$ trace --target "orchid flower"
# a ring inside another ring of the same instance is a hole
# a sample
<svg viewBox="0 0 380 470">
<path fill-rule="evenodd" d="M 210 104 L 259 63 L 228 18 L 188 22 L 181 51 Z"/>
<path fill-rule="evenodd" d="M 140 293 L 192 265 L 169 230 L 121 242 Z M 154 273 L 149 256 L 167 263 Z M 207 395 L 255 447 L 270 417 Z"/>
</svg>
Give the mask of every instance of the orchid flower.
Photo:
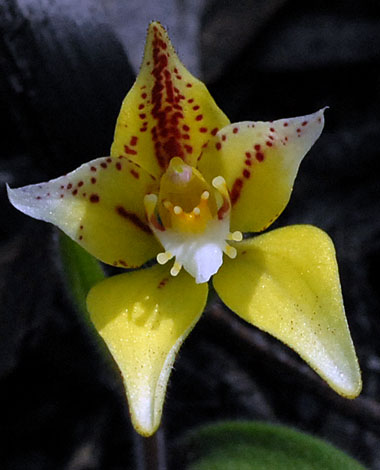
<svg viewBox="0 0 380 470">
<path fill-rule="evenodd" d="M 154 257 L 159 262 L 152 266 L 109 277 L 92 288 L 86 301 L 92 322 L 107 345 L 122 374 L 133 423 L 139 434 L 151 436 L 159 426 L 168 379 L 177 351 L 198 320 L 206 304 L 209 279 L 224 303 L 244 320 L 279 339 L 291 347 L 338 393 L 349 398 L 355 398 L 361 391 L 360 371 L 345 316 L 334 247 L 328 235 L 316 227 L 305 225 L 290 226 L 245 239 L 242 232 L 262 232 L 277 218 L 287 205 L 301 160 L 320 135 L 324 124 L 323 110 L 304 116 L 268 122 L 240 122 L 232 125 L 209 94 L 204 84 L 192 76 L 178 59 L 165 30 L 157 21 L 149 26 L 142 67 L 134 85 L 125 98 L 117 122 L 110 157 L 97 158 L 66 175 L 45 183 L 8 190 L 9 199 L 15 207 L 31 217 L 53 223 L 102 262 L 118 267 L 138 268 Z"/>
</svg>

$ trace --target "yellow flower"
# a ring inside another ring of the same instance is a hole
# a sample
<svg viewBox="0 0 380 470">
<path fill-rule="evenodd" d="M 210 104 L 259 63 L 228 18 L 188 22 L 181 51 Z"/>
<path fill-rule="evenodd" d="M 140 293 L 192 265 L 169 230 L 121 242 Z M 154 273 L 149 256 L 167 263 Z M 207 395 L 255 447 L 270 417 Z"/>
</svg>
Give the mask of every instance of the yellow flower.
<svg viewBox="0 0 380 470">
<path fill-rule="evenodd" d="M 119 267 L 139 267 L 154 256 L 159 263 L 152 267 L 113 276 L 97 284 L 89 293 L 87 302 L 92 321 L 109 348 L 122 373 L 134 426 L 141 435 L 152 435 L 159 426 L 167 382 L 178 349 L 199 318 L 205 306 L 208 292 L 207 282 L 212 276 L 215 289 L 225 304 L 245 320 L 281 340 L 296 351 L 341 395 L 352 398 L 358 395 L 361 389 L 360 372 L 345 316 L 333 243 L 325 233 L 313 226 L 301 225 L 278 229 L 262 235 L 242 240 L 242 232 L 261 232 L 279 216 L 287 204 L 301 160 L 319 136 L 323 127 L 323 109 L 311 115 L 268 122 L 242 122 L 232 125 L 210 96 L 204 84 L 193 77 L 180 62 L 163 27 L 154 21 L 149 28 L 142 67 L 134 85 L 124 100 L 117 123 L 110 157 L 95 159 L 66 175 L 42 184 L 7 190 L 14 207 L 33 217 L 53 223 L 101 261 Z"/>
</svg>

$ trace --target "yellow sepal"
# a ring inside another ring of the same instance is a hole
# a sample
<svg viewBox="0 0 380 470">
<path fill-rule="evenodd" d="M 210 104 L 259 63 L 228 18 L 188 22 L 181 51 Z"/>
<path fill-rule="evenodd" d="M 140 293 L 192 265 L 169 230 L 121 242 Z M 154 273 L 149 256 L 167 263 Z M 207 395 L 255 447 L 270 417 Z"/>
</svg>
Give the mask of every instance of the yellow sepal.
<svg viewBox="0 0 380 470">
<path fill-rule="evenodd" d="M 187 163 L 194 166 L 203 146 L 216 131 L 227 125 L 229 120 L 216 104 L 203 83 L 191 75 L 179 60 L 164 28 L 157 22 L 152 22 L 149 26 L 143 62 L 135 83 L 123 102 L 116 126 L 114 140 L 111 151 L 113 157 L 124 155 L 138 163 L 149 172 L 157 176 L 161 174 L 167 167 L 171 158 L 180 157 Z"/>
<path fill-rule="evenodd" d="M 334 247 L 330 238 L 317 227 L 300 225 L 281 228 L 238 244 L 238 257 L 233 261 L 226 259 L 221 269 L 213 278 L 214 286 L 224 303 L 245 320 L 279 339 L 296 351 L 338 393 L 348 398 L 355 398 L 361 391 L 361 375 L 346 319 L 344 309 Z"/>
<path fill-rule="evenodd" d="M 17 209 L 34 218 L 52 223 L 58 227 L 90 253 L 105 263 L 121 267 L 138 267 L 158 253 L 162 249 L 151 231 L 146 220 L 143 202 L 145 194 L 157 188 L 158 184 L 157 180 L 140 167 L 126 158 L 114 159 L 103 157 L 88 162 L 69 174 L 47 182 L 14 189 L 8 188 L 8 195 L 11 202 Z"/>
<path fill-rule="evenodd" d="M 208 290 L 207 284 L 195 284 L 193 278 L 182 270 L 177 277 L 171 276 L 167 267 L 158 266 L 112 277 L 96 285 L 90 292 L 87 299 L 88 310 L 92 321 L 107 345 L 117 364 L 123 377 L 133 424 L 136 430 L 144 436 L 151 436 L 159 426 L 167 383 L 176 354 L 182 343 L 197 322 L 205 306 Z"/>
<path fill-rule="evenodd" d="M 288 203 L 300 163 L 305 155 L 320 135 L 324 126 L 323 109 L 310 115 L 268 122 L 243 122 L 230 125 L 219 131 L 204 151 L 198 164 L 198 168 L 208 182 L 220 175 L 225 178 L 230 195 L 232 205 L 231 222 L 231 231 L 238 230 L 246 232 L 259 232 L 268 227 L 281 213 Z"/>
</svg>

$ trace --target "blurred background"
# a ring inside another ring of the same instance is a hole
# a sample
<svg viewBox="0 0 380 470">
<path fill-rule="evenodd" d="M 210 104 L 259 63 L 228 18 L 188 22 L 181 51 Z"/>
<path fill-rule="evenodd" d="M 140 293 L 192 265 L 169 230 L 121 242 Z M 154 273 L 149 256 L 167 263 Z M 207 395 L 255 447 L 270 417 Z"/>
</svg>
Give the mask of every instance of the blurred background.
<svg viewBox="0 0 380 470">
<path fill-rule="evenodd" d="M 165 26 L 180 57 L 192 73 L 204 80 L 216 101 L 232 121 L 267 120 L 306 114 L 328 105 L 325 130 L 301 166 L 291 201 L 275 226 L 309 222 L 327 231 L 335 242 L 347 315 L 363 374 L 364 393 L 354 402 L 338 397 L 288 348 L 233 316 L 219 301 L 210 306 L 180 352 L 170 382 L 165 406 L 163 426 L 173 470 L 176 466 L 177 443 L 187 431 L 199 425 L 223 419 L 247 419 L 286 424 L 330 441 L 372 469 L 380 469 L 380 296 L 379 281 L 380 243 L 379 172 L 380 148 L 380 5 L 378 0 L 307 0 L 160 0 L 2 0 L 0 7 L 0 111 L 2 116 L 0 158 L 0 434 L 0 465 L 3 470 L 116 470 L 133 469 L 133 434 L 119 376 L 102 358 L 64 290 L 56 247 L 56 233 L 53 227 L 22 215 L 6 201 L 5 182 L 15 187 L 57 177 L 98 156 L 108 154 L 121 101 L 133 82 L 141 61 L 147 25 L 154 18 Z"/>
</svg>

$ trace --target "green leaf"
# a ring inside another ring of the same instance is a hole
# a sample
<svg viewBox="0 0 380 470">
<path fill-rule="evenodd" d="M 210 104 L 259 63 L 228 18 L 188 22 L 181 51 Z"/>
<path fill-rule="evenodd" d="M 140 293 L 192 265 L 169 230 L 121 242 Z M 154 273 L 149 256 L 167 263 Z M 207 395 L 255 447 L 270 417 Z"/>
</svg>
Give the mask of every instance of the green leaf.
<svg viewBox="0 0 380 470">
<path fill-rule="evenodd" d="M 238 422 L 228 422 L 204 427 L 189 434 L 182 445 L 181 454 L 186 456 L 188 462 L 180 467 L 189 470 L 328 470 L 364 470 L 363 466 L 339 450 L 321 440 L 306 434 L 281 426 L 262 423 Z"/>
<path fill-rule="evenodd" d="M 68 288 L 71 294 L 72 298 L 78 309 L 82 313 L 88 318 L 88 314 L 86 306 L 86 298 L 88 293 L 92 286 L 105 278 L 105 276 L 100 264 L 93 256 L 86 252 L 83 248 L 62 232 L 59 233 L 59 248 L 63 270 Z"/>
</svg>

